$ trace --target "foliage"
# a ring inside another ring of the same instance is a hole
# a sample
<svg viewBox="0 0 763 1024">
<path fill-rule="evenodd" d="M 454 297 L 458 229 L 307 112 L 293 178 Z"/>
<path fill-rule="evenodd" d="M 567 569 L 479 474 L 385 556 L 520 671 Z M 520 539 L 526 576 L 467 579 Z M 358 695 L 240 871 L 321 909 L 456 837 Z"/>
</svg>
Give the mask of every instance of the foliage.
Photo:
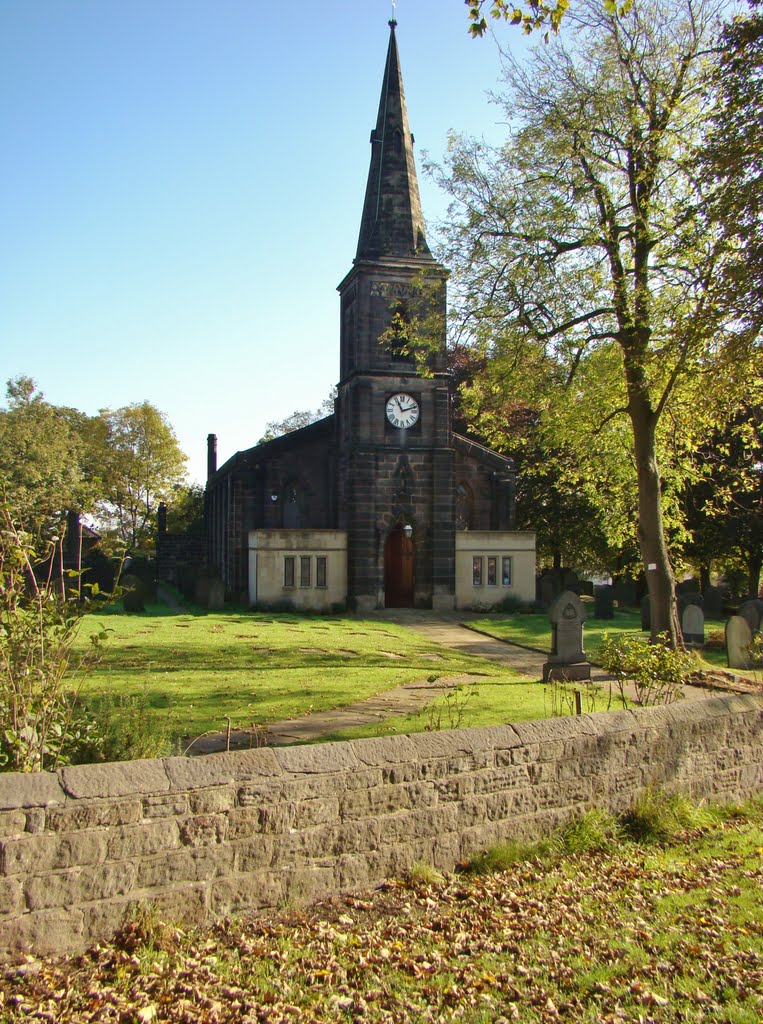
<svg viewBox="0 0 763 1024">
<path fill-rule="evenodd" d="M 336 395 L 336 388 L 332 388 L 331 392 L 316 410 L 296 410 L 280 421 L 269 421 L 266 425 L 265 431 L 257 443 L 261 444 L 309 425 L 323 418 L 333 414 Z"/>
<path fill-rule="evenodd" d="M 29 535 L 18 528 L 6 503 L 0 507 L 0 723 L 0 769 L 10 771 L 48 771 L 74 760 L 97 745 L 97 731 L 91 717 L 80 704 L 75 687 L 95 667 L 106 632 L 96 628 L 85 647 L 75 642 L 84 610 L 76 595 L 66 593 L 66 580 L 77 573 L 63 573 L 62 540 L 49 541 L 41 551 L 36 550 Z"/>
<path fill-rule="evenodd" d="M 666 637 L 659 637 L 655 643 L 640 636 L 621 634 L 610 637 L 606 633 L 598 653 L 603 666 L 615 676 L 623 705 L 627 704 L 625 693 L 628 682 L 633 682 L 636 693 L 636 704 L 646 706 L 670 704 L 681 698 L 683 685 L 696 667 L 696 659 L 693 654 L 682 649 L 669 647 Z"/>
<path fill-rule="evenodd" d="M 710 827 L 715 816 L 708 810 L 693 803 L 682 793 L 667 793 L 660 789 L 649 787 L 639 796 L 624 819 L 624 827 L 628 834 L 640 842 L 658 842 L 675 841 L 689 831 Z"/>
<path fill-rule="evenodd" d="M 731 245 L 734 256 L 725 271 L 726 300 L 740 320 L 758 330 L 763 326 L 763 170 L 760 157 L 763 147 L 763 17 L 760 0 L 748 0 L 747 16 L 738 15 L 724 27 L 719 46 L 720 53 L 711 84 L 716 97 L 711 130 L 702 151 L 702 166 L 706 195 L 705 211 L 713 224 L 717 225 Z"/>
<path fill-rule="evenodd" d="M 681 638 L 665 531 L 680 531 L 680 494 L 697 445 L 734 404 L 748 379 L 756 379 L 753 339 L 725 316 L 720 284 L 729 254 L 727 245 L 700 215 L 703 190 L 696 174 L 696 153 L 711 113 L 701 88 L 714 10 L 693 0 L 639 4 L 624 18 L 603 13 L 596 0 L 582 0 L 569 15 L 572 42 L 536 47 L 528 64 L 506 58 L 507 94 L 500 99 L 513 134 L 499 151 L 463 137 L 452 140 L 448 173 L 439 176 L 453 200 L 444 259 L 455 272 L 461 325 L 494 364 L 489 380 L 504 393 L 542 413 L 549 448 L 571 446 L 587 481 L 587 495 L 603 509 L 616 509 L 625 539 L 632 508 L 652 601 L 654 634 L 665 631 L 673 644 Z"/>
<path fill-rule="evenodd" d="M 96 760 L 111 761 L 122 761 L 169 756 L 173 753 L 173 724 L 170 714 L 156 715 L 153 710 L 148 690 L 145 685 L 139 692 L 110 694 L 93 704 L 90 710 L 99 740 Z"/>
<path fill-rule="evenodd" d="M 174 432 L 163 413 L 145 400 L 116 410 L 101 409 L 93 436 L 99 464 L 103 467 L 103 488 L 100 511 L 106 522 L 129 551 L 150 547 L 155 529 L 158 506 L 161 502 L 170 502 L 175 488 L 183 478 L 187 459 L 180 449 Z"/>
<path fill-rule="evenodd" d="M 173 488 L 172 494 L 167 504 L 167 527 L 169 532 L 173 534 L 196 533 L 203 531 L 204 527 L 204 516 L 205 488 L 199 484 L 193 483 L 189 485 L 178 485 Z"/>
<path fill-rule="evenodd" d="M 81 506 L 84 484 L 80 464 L 81 442 L 64 410 L 50 405 L 30 377 L 18 377 L 7 382 L 8 408 L 0 411 L 0 484 L 19 528 L 37 539 L 51 537 L 69 508 Z"/>
<path fill-rule="evenodd" d="M 724 577 L 742 572 L 746 580 L 739 592 L 757 598 L 763 564 L 763 407 L 743 405 L 730 424 L 715 431 L 707 443 L 702 445 L 697 454 L 700 469 L 695 480 L 687 483 L 684 498 L 686 522 L 691 538 L 686 547 L 686 555 L 709 574 L 711 567 Z"/>
<path fill-rule="evenodd" d="M 559 717 L 575 715 L 579 704 L 582 713 L 593 713 L 596 709 L 598 697 L 601 689 L 599 685 L 589 680 L 581 683 L 552 679 L 547 685 L 546 689 L 551 701 L 551 717 Z"/>
<path fill-rule="evenodd" d="M 469 704 L 478 694 L 477 685 L 471 684 L 465 686 L 459 684 L 442 697 L 428 705 L 425 710 L 427 722 L 425 731 L 438 731 L 458 729 L 465 727 L 467 723 L 467 712 Z"/>
</svg>

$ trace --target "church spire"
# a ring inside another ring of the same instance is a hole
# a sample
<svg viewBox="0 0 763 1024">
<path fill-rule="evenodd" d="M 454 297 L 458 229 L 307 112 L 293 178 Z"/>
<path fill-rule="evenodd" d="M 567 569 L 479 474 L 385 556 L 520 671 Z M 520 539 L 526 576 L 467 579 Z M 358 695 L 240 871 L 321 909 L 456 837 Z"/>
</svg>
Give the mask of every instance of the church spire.
<svg viewBox="0 0 763 1024">
<path fill-rule="evenodd" d="M 363 260 L 387 257 L 415 257 L 432 258 L 426 241 L 413 152 L 413 138 L 409 128 L 395 33 L 396 22 L 392 20 L 390 24 L 390 36 L 376 127 L 371 134 L 372 151 L 356 260 Z"/>
</svg>

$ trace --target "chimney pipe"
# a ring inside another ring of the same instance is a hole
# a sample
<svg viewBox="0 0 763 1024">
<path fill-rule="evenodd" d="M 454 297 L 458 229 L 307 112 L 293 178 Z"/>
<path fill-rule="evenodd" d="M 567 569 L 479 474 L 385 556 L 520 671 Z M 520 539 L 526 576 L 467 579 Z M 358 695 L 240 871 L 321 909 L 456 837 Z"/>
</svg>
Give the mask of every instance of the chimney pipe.
<svg viewBox="0 0 763 1024">
<path fill-rule="evenodd" d="M 217 470 L 217 436 L 211 432 L 207 438 L 207 478 L 209 479 Z"/>
</svg>

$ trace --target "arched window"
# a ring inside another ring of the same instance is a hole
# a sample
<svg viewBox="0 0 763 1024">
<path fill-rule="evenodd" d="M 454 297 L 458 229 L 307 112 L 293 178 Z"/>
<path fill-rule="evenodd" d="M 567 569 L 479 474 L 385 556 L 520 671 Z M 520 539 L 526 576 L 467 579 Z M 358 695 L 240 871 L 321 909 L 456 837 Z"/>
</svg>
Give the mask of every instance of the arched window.
<svg viewBox="0 0 763 1024">
<path fill-rule="evenodd" d="M 463 531 L 468 530 L 473 528 L 474 502 L 472 490 L 467 483 L 462 481 L 457 484 L 456 489 L 456 529 Z"/>
<path fill-rule="evenodd" d="M 283 527 L 287 529 L 296 529 L 304 526 L 304 491 L 298 481 L 291 481 L 283 488 Z"/>
</svg>

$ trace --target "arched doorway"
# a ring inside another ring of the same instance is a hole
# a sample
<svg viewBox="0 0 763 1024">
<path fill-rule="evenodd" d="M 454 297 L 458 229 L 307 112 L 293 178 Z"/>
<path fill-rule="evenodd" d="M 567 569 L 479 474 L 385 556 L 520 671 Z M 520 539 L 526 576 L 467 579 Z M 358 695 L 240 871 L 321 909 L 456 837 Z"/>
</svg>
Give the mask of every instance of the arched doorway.
<svg viewBox="0 0 763 1024">
<path fill-rule="evenodd" d="M 399 525 L 390 532 L 385 543 L 384 571 L 385 607 L 414 607 L 414 549 L 413 540 L 405 534 L 403 527 Z"/>
</svg>

